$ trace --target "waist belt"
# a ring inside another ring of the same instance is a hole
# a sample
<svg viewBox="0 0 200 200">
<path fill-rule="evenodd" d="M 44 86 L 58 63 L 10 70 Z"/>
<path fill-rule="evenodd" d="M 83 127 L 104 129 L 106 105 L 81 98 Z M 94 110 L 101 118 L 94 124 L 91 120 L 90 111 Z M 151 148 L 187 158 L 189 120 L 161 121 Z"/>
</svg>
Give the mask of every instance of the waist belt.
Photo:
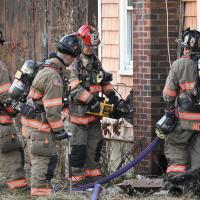
<svg viewBox="0 0 200 200">
<path fill-rule="evenodd" d="M 40 104 L 34 103 L 34 105 L 24 104 L 21 109 L 21 112 L 22 116 L 26 117 L 27 118 L 32 119 L 34 118 L 36 114 L 40 113 L 45 112 L 44 106 Z"/>
<path fill-rule="evenodd" d="M 34 107 L 35 105 L 35 109 L 34 109 L 36 113 L 40 113 L 45 112 L 44 106 L 39 104 L 35 104 Z"/>
</svg>

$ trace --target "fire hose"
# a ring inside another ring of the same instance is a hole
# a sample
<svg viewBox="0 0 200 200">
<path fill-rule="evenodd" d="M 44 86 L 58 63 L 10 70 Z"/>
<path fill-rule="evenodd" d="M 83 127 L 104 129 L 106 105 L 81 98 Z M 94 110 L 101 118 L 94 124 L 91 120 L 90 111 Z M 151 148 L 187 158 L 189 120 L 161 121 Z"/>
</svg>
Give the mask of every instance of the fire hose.
<svg viewBox="0 0 200 200">
<path fill-rule="evenodd" d="M 91 183 L 89 184 L 83 185 L 77 188 L 74 189 L 77 190 L 84 190 L 94 187 L 93 192 L 91 200 L 97 200 L 100 192 L 101 185 L 106 183 L 115 178 L 120 176 L 126 172 L 130 169 L 132 168 L 145 158 L 156 146 L 159 142 L 159 138 L 157 136 L 152 142 L 152 143 L 147 146 L 135 159 L 128 164 L 122 168 L 107 176 L 101 179 L 96 182 Z"/>
<path fill-rule="evenodd" d="M 134 167 L 148 155 L 156 146 L 159 142 L 159 138 L 157 136 L 152 142 L 152 143 L 147 146 L 141 153 L 137 155 L 135 159 L 122 168 L 103 178 L 95 182 L 94 182 L 80 186 L 76 188 L 73 188 L 73 190 L 78 191 L 83 190 L 81 191 L 86 190 L 90 188 L 95 188 L 93 189 L 92 200 L 94 200 L 98 199 L 98 196 L 100 192 L 101 186 L 103 184 L 105 184 L 111 180 L 112 180 L 120 176 L 125 173 L 130 169 Z M 59 191 L 59 188 L 56 188 L 55 186 L 54 190 L 55 192 Z"/>
<path fill-rule="evenodd" d="M 92 195 L 91 200 L 97 200 L 101 189 L 101 185 L 97 183 L 96 183 L 94 187 Z"/>
</svg>

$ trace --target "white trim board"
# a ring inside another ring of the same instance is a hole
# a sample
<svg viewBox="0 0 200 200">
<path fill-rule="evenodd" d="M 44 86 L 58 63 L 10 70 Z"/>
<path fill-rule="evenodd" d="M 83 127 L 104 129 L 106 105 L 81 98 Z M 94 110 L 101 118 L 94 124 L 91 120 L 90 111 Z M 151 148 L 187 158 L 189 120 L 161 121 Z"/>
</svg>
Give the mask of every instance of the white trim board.
<svg viewBox="0 0 200 200">
<path fill-rule="evenodd" d="M 197 0 L 197 30 L 200 31 L 200 0 Z"/>
<path fill-rule="evenodd" d="M 133 75 L 133 68 L 128 66 L 126 66 L 126 57 L 124 52 L 126 52 L 127 44 L 127 35 L 126 37 L 127 32 L 125 31 L 124 31 L 127 27 L 127 0 L 119 0 L 120 14 L 120 69 L 119 74 L 122 75 L 129 75 L 129 76 Z M 129 69 L 124 69 L 127 67 Z"/>
<path fill-rule="evenodd" d="M 98 0 L 98 27 L 99 37 L 102 42 L 102 37 L 101 39 L 102 36 L 102 32 L 101 34 L 102 29 L 101 24 L 101 13 L 102 11 L 101 6 L 102 6 L 101 2 L 102 4 L 101 0 Z M 98 47 L 98 57 L 100 60 L 101 62 L 102 58 L 101 55 L 102 57 L 102 52 L 101 43 Z"/>
</svg>

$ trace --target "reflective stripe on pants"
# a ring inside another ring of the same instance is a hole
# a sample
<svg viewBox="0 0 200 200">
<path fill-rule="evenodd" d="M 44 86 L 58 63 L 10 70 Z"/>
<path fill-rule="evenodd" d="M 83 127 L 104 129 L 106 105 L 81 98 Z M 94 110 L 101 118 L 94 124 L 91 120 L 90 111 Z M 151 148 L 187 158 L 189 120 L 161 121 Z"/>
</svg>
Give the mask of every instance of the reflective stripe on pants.
<svg viewBox="0 0 200 200">
<path fill-rule="evenodd" d="M 172 165 L 168 166 L 166 173 L 167 171 L 167 173 L 171 173 L 175 172 L 180 173 L 178 172 L 182 173 L 186 172 L 187 166 L 185 165 Z"/>
<path fill-rule="evenodd" d="M 97 176 L 101 176 L 102 174 L 100 169 L 94 169 L 92 170 L 85 170 L 85 176 L 89 176 L 92 177 Z"/>
<path fill-rule="evenodd" d="M 85 177 L 84 175 L 78 175 L 80 176 L 76 175 L 78 176 L 72 176 L 72 182 L 78 182 L 82 181 Z M 66 177 L 67 180 L 69 180 L 69 177 Z"/>
<path fill-rule="evenodd" d="M 50 188 L 31 188 L 31 196 L 47 196 L 51 194 L 52 194 L 52 189 Z"/>
<path fill-rule="evenodd" d="M 7 182 L 7 184 L 9 189 L 13 189 L 27 186 L 28 184 L 26 179 L 22 179 L 20 180 L 11 181 Z"/>
</svg>

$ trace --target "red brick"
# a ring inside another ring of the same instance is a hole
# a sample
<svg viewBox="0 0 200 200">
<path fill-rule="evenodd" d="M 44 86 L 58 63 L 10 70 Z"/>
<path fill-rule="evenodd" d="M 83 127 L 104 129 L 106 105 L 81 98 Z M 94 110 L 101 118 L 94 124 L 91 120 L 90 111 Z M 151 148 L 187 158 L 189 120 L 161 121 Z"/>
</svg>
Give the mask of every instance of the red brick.
<svg viewBox="0 0 200 200">
<path fill-rule="evenodd" d="M 165 2 L 162 0 L 135 0 L 133 3 L 133 44 L 133 58 L 134 62 L 133 64 L 134 68 L 133 81 L 134 95 L 134 104 L 137 112 L 134 115 L 134 140 L 148 138 L 148 142 L 146 144 L 150 142 L 155 135 L 154 131 L 156 122 L 163 113 L 164 104 L 162 100 L 162 91 L 169 68 L 166 33 L 166 17 Z M 179 29 L 178 26 L 178 20 L 179 0 L 168 1 L 169 13 L 169 32 L 170 52 L 172 63 L 176 58 L 176 46 L 175 39 L 177 38 Z M 152 171 L 153 163 L 152 156 L 148 156 L 141 165 L 141 167 L 136 168 L 136 171 L 151 173 Z"/>
</svg>

